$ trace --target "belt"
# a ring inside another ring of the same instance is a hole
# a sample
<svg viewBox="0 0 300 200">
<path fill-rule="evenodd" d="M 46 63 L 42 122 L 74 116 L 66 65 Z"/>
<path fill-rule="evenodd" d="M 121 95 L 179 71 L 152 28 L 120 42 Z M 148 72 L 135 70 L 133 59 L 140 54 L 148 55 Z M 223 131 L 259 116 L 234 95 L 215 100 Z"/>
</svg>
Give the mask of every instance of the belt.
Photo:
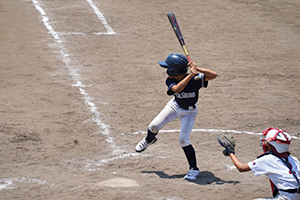
<svg viewBox="0 0 300 200">
<path fill-rule="evenodd" d="M 181 106 L 179 105 L 180 108 L 187 110 L 194 110 L 196 107 L 196 105 L 186 106 L 188 107 Z"/>
<path fill-rule="evenodd" d="M 281 191 L 291 193 L 297 193 L 297 189 L 292 189 L 284 190 L 278 189 Z"/>
</svg>

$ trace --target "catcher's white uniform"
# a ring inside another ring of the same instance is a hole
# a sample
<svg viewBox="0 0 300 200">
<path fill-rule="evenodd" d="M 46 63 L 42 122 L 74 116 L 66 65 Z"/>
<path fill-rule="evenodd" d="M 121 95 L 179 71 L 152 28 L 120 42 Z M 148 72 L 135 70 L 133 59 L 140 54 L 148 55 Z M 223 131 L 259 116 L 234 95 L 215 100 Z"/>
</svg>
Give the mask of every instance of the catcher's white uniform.
<svg viewBox="0 0 300 200">
<path fill-rule="evenodd" d="M 273 155 L 269 154 L 261 157 L 253 161 L 248 163 L 249 167 L 253 172 L 255 176 L 266 175 L 273 183 L 277 187 L 279 191 L 277 196 L 273 198 L 258 198 L 261 199 L 267 199 L 290 200 L 300 200 L 300 194 L 296 193 L 285 192 L 288 190 L 295 189 L 299 186 L 295 178 L 286 165 L 277 157 Z M 292 156 L 288 156 L 288 160 L 292 170 L 297 176 L 300 180 L 300 173 L 299 175 L 300 167 L 300 163 L 297 158 Z"/>
</svg>

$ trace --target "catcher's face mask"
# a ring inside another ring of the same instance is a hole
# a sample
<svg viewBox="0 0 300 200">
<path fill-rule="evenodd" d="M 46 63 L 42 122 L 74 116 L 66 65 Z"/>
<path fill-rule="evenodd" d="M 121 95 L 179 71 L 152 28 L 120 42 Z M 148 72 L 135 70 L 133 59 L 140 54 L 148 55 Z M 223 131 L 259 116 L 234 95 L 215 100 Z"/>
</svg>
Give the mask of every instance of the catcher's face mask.
<svg viewBox="0 0 300 200">
<path fill-rule="evenodd" d="M 276 150 L 279 154 L 280 153 L 288 152 L 291 140 L 291 139 L 290 135 L 283 130 L 271 127 L 262 132 L 261 140 L 261 145 L 265 153 L 267 151 L 267 147 L 266 143 L 268 143 L 272 145 Z"/>
</svg>

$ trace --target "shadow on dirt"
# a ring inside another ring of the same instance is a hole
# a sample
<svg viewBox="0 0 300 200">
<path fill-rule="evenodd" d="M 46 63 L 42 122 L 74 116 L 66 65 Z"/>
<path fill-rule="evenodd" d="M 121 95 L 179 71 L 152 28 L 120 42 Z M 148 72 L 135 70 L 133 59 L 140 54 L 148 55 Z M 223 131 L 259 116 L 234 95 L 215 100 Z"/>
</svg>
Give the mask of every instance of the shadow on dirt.
<svg viewBox="0 0 300 200">
<path fill-rule="evenodd" d="M 215 177 L 213 173 L 208 171 L 202 171 L 201 173 L 201 177 L 196 179 L 197 180 L 188 181 L 195 183 L 199 185 L 204 185 L 215 184 L 219 185 L 228 184 L 232 184 L 234 185 L 240 183 L 239 181 L 224 181 L 217 177 Z M 185 174 L 173 175 L 169 175 L 165 173 L 162 171 L 141 171 L 141 173 L 153 173 L 160 177 L 160 178 L 167 179 L 184 179 L 182 178 L 186 175 Z"/>
</svg>

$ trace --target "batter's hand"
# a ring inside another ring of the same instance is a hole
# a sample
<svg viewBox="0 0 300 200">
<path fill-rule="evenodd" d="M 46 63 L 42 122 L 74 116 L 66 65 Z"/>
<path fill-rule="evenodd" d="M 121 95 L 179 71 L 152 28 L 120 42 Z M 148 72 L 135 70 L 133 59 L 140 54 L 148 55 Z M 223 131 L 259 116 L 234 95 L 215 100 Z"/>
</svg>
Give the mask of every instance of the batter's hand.
<svg viewBox="0 0 300 200">
<path fill-rule="evenodd" d="M 192 61 L 191 60 L 188 64 L 189 67 L 192 68 L 196 68 L 196 63 Z"/>
<path fill-rule="evenodd" d="M 198 74 L 197 68 L 195 63 L 192 61 L 188 63 L 188 65 L 190 68 L 190 74 L 194 75 L 194 76 Z"/>
<path fill-rule="evenodd" d="M 195 67 L 191 68 L 190 69 L 190 74 L 193 74 L 191 75 L 196 76 L 198 73 L 197 68 Z"/>
</svg>

